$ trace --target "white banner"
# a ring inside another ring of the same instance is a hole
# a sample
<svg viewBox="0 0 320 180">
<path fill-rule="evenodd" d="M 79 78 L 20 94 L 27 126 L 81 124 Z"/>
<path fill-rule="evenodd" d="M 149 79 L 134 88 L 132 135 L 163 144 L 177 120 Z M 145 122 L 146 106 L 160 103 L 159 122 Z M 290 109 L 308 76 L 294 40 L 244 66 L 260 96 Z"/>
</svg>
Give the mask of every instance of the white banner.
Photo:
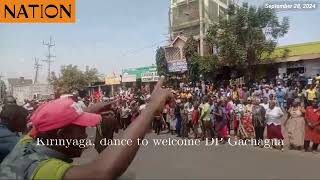
<svg viewBox="0 0 320 180">
<path fill-rule="evenodd" d="M 136 75 L 132 75 L 124 74 L 122 77 L 122 82 L 136 82 Z"/>
<path fill-rule="evenodd" d="M 156 71 L 152 72 L 146 72 L 142 74 L 141 75 L 141 81 L 144 82 L 157 82 L 159 79 L 159 77 Z"/>
<path fill-rule="evenodd" d="M 169 72 L 181 72 L 186 71 L 188 70 L 187 63 L 185 60 L 181 60 L 181 61 L 168 62 L 168 68 Z"/>
</svg>

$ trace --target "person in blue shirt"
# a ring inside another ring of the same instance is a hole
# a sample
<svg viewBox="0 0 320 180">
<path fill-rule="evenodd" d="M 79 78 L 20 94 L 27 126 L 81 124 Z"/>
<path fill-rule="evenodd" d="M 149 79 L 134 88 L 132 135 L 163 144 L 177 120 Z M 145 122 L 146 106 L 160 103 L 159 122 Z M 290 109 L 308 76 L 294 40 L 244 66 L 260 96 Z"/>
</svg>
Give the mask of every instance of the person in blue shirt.
<svg viewBox="0 0 320 180">
<path fill-rule="evenodd" d="M 279 87 L 276 92 L 276 97 L 278 106 L 283 110 L 284 110 L 284 105 L 285 95 L 285 91 L 280 87 Z"/>
</svg>

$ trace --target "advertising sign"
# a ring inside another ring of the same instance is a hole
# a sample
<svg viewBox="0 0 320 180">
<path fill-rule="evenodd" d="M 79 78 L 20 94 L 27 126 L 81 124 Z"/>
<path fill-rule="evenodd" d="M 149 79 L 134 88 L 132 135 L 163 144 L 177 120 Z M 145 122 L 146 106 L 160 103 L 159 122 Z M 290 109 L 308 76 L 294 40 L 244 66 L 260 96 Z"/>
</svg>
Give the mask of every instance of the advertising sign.
<svg viewBox="0 0 320 180">
<path fill-rule="evenodd" d="M 133 74 L 124 73 L 122 76 L 122 82 L 136 82 L 137 77 L 136 79 L 137 76 L 135 74 L 131 75 Z"/>
<path fill-rule="evenodd" d="M 157 82 L 159 79 L 159 75 L 158 77 L 157 71 L 148 71 L 150 72 L 146 72 L 142 74 L 141 75 L 141 81 L 144 82 Z"/>
<path fill-rule="evenodd" d="M 105 78 L 105 84 L 108 85 L 116 85 L 120 84 L 121 80 L 120 76 L 115 74 L 109 74 L 111 75 L 107 75 Z"/>
<path fill-rule="evenodd" d="M 181 72 L 186 71 L 188 70 L 187 63 L 185 60 L 183 60 L 179 61 L 169 62 L 167 63 L 169 72 Z"/>
<path fill-rule="evenodd" d="M 157 71 L 156 66 L 146 66 L 148 67 L 144 67 L 134 68 L 124 69 L 122 72 L 122 82 L 135 82 L 137 78 L 138 79 L 141 79 L 142 82 L 154 82 L 158 81 L 159 77 L 157 74 Z"/>
</svg>

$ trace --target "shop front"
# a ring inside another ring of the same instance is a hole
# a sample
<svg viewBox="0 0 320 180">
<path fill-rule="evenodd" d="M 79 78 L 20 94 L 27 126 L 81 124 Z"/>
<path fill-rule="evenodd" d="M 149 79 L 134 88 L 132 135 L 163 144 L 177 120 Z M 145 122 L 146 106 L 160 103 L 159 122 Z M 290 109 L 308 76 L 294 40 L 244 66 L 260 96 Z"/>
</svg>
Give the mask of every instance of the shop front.
<svg viewBox="0 0 320 180">
<path fill-rule="evenodd" d="M 157 69 L 156 66 L 147 66 L 145 67 L 132 68 L 124 69 L 122 72 L 122 78 L 121 83 L 122 81 L 122 85 L 128 88 L 135 88 L 135 87 L 144 89 L 145 90 L 150 91 L 152 90 L 154 85 L 159 79 L 159 77 L 157 73 Z"/>
<path fill-rule="evenodd" d="M 116 92 L 117 89 L 120 88 L 121 84 L 121 76 L 117 74 L 113 73 L 114 74 L 110 74 L 105 77 L 105 83 L 106 85 L 111 87 L 111 92 L 107 95 L 110 96 L 114 96 Z"/>
<path fill-rule="evenodd" d="M 278 71 L 279 75 L 284 75 L 297 74 L 302 74 L 306 77 L 313 77 L 320 73 L 320 57 L 319 59 L 305 60 L 296 61 L 286 62 L 280 63 L 278 67 Z"/>
</svg>

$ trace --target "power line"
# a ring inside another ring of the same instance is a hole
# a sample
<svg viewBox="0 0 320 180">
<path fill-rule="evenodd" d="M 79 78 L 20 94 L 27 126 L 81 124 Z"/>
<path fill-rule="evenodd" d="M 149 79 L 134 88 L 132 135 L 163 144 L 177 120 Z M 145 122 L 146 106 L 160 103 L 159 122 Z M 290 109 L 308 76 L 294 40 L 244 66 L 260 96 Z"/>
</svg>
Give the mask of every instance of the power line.
<svg viewBox="0 0 320 180">
<path fill-rule="evenodd" d="M 48 80 L 52 79 L 51 78 L 50 75 L 51 77 L 51 63 L 55 62 L 51 59 L 57 56 L 52 55 L 51 52 L 51 48 L 55 46 L 56 45 L 52 42 L 52 38 L 50 35 L 50 41 L 47 43 L 46 44 L 43 40 L 43 45 L 47 46 L 48 48 L 48 53 L 47 57 L 46 55 L 47 59 L 43 60 L 42 61 L 47 63 L 48 65 Z"/>
</svg>

